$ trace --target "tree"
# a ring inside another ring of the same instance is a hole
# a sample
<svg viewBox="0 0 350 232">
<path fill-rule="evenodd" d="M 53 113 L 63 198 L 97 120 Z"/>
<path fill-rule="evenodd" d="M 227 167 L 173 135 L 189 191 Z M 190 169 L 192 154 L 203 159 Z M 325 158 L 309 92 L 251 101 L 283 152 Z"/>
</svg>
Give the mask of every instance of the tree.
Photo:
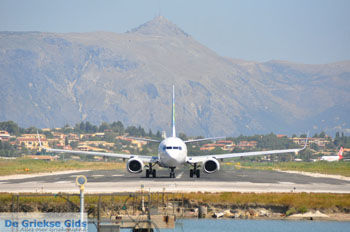
<svg viewBox="0 0 350 232">
<path fill-rule="evenodd" d="M 11 121 L 6 121 L 4 122 L 0 122 L 0 130 L 4 130 L 10 133 L 11 134 L 19 135 L 22 129 L 23 128 L 19 128 L 17 124 L 15 122 Z"/>
<path fill-rule="evenodd" d="M 24 130 L 24 132 L 28 134 L 33 134 L 37 133 L 38 129 L 35 127 L 30 127 Z"/>
<path fill-rule="evenodd" d="M 122 122 L 118 121 L 119 122 L 114 122 L 111 124 L 111 128 L 113 131 L 114 132 L 121 134 L 125 133 L 124 132 L 124 124 L 123 126 Z"/>
<path fill-rule="evenodd" d="M 110 129 L 110 125 L 108 123 L 104 122 L 103 121 L 99 127 L 98 131 L 100 132 L 104 132 L 105 130 Z"/>
<path fill-rule="evenodd" d="M 152 130 L 150 128 L 148 134 L 149 137 L 153 137 L 154 136 Z"/>
<path fill-rule="evenodd" d="M 180 138 L 185 141 L 188 140 L 188 139 L 185 133 L 179 133 L 179 138 Z"/>
<path fill-rule="evenodd" d="M 325 132 L 323 130 L 319 135 L 320 138 L 325 138 L 326 136 Z"/>
<path fill-rule="evenodd" d="M 336 139 L 340 137 L 340 133 L 338 132 L 337 131 L 335 137 Z"/>
</svg>

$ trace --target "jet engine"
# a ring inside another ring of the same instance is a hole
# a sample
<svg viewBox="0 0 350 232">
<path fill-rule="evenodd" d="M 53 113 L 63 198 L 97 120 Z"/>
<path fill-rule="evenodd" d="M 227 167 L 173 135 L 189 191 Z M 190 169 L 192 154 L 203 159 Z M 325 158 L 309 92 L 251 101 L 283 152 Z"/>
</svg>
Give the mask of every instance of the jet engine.
<svg viewBox="0 0 350 232">
<path fill-rule="evenodd" d="M 209 174 L 213 173 L 220 169 L 220 163 L 214 158 L 210 158 L 204 162 L 203 167 L 205 172 Z"/>
<path fill-rule="evenodd" d="M 131 173 L 138 173 L 142 172 L 144 165 L 142 161 L 140 159 L 136 158 L 132 158 L 128 160 L 127 165 L 127 170 Z"/>
</svg>

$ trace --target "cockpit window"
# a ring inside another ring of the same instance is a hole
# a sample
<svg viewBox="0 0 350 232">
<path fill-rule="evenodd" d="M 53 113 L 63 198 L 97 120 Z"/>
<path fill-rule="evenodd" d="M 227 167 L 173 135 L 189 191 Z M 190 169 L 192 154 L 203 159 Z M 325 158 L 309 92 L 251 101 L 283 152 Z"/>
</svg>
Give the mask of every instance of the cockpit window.
<svg viewBox="0 0 350 232">
<path fill-rule="evenodd" d="M 177 150 L 182 150 L 182 147 L 178 146 L 180 147 L 174 146 L 175 147 L 169 146 L 165 146 L 164 145 L 163 150 L 168 150 L 172 149 Z"/>
<path fill-rule="evenodd" d="M 170 147 L 164 146 L 163 149 L 163 151 L 168 150 L 180 150 L 181 152 L 182 148 L 183 147 L 172 147 L 168 146 Z"/>
</svg>

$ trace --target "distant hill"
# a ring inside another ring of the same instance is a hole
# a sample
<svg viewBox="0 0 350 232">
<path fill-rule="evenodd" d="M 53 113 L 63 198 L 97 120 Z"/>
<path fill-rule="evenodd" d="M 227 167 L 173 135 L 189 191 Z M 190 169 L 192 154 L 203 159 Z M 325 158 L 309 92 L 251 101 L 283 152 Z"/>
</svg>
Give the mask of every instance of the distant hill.
<svg viewBox="0 0 350 232">
<path fill-rule="evenodd" d="M 104 32 L 62 34 L 39 32 L 0 32 L 0 121 L 11 120 L 18 122 L 21 126 L 56 127 L 87 120 L 93 123 L 121 121 L 128 125 L 133 124 L 156 130 L 169 130 L 171 114 L 171 90 L 174 83 L 176 88 L 176 107 L 177 131 L 192 135 L 233 135 L 275 132 L 289 134 L 325 130 L 329 133 L 336 131 L 350 131 L 350 61 L 338 63 L 319 65 L 296 64 L 285 61 L 271 61 L 263 63 L 251 62 L 222 57 L 196 41 L 189 35 L 163 17 L 157 17 L 152 20 L 126 33 L 120 34 Z"/>
</svg>

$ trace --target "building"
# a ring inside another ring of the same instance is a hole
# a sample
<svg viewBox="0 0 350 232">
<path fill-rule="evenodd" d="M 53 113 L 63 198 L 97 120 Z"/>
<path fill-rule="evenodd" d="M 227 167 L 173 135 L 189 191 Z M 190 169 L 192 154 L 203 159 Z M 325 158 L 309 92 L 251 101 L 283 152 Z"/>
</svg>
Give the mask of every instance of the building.
<svg viewBox="0 0 350 232">
<path fill-rule="evenodd" d="M 119 140 L 127 141 L 131 143 L 131 145 L 135 146 L 140 149 L 143 146 L 147 144 L 147 142 L 145 141 L 138 140 L 122 136 L 117 136 L 116 139 Z"/>
<path fill-rule="evenodd" d="M 203 151 L 209 151 L 213 150 L 217 147 L 221 148 L 222 147 L 224 146 L 220 144 L 204 144 L 201 148 L 200 146 L 200 150 Z"/>
<path fill-rule="evenodd" d="M 220 140 L 215 143 L 225 145 L 222 148 L 222 150 L 231 151 L 235 148 L 235 143 L 233 141 L 227 140 Z"/>
<path fill-rule="evenodd" d="M 10 134 L 6 131 L 0 131 L 0 141 L 9 141 L 10 138 Z"/>
<path fill-rule="evenodd" d="M 33 134 L 23 134 L 23 136 L 16 139 L 16 144 L 20 147 L 22 146 L 30 150 L 37 150 L 41 151 L 39 139 L 38 139 L 37 135 L 33 136 L 31 135 Z M 48 142 L 45 135 L 39 134 L 40 140 L 43 148 L 49 148 Z"/>
<path fill-rule="evenodd" d="M 205 144 L 202 146 L 200 148 L 201 151 L 210 151 L 215 149 L 216 148 L 221 148 L 219 149 L 230 151 L 234 149 L 235 145 L 233 142 L 234 141 L 224 140 L 220 140 L 213 144 Z"/>
<path fill-rule="evenodd" d="M 287 138 L 287 135 L 281 134 L 277 134 L 276 137 L 279 138 Z"/>
<path fill-rule="evenodd" d="M 243 150 L 247 149 L 251 149 L 256 148 L 258 142 L 256 141 L 240 141 L 238 145 L 236 146 L 239 148 Z"/>
<path fill-rule="evenodd" d="M 38 139 L 38 134 L 22 134 L 21 137 L 29 138 L 33 138 Z M 46 136 L 43 134 L 39 134 L 40 139 L 46 139 Z"/>
<path fill-rule="evenodd" d="M 326 138 L 308 138 L 307 145 L 308 146 L 310 146 L 310 144 L 315 144 L 321 148 L 325 148 L 326 144 L 331 142 Z M 306 138 L 305 138 L 293 137 L 295 138 L 290 138 L 294 143 L 300 145 L 300 146 L 304 146 Z"/>
</svg>

